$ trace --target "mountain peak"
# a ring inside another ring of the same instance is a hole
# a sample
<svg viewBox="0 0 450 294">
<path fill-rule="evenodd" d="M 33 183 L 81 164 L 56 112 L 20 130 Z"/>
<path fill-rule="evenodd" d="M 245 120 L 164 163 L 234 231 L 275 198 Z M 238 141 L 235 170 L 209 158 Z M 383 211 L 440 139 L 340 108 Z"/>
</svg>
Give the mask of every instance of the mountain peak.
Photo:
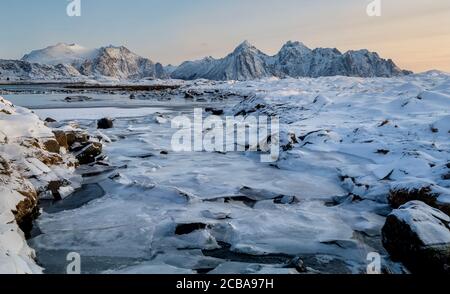
<svg viewBox="0 0 450 294">
<path fill-rule="evenodd" d="M 238 45 L 234 51 L 235 53 L 244 51 L 253 50 L 257 50 L 255 46 L 254 46 L 248 41 L 246 40 L 239 45 Z"/>
<path fill-rule="evenodd" d="M 37 63 L 53 65 L 62 64 L 70 64 L 84 59 L 91 55 L 94 51 L 86 48 L 75 43 L 71 44 L 61 42 L 54 45 L 49 46 L 43 49 L 35 50 L 23 56 L 22 60 L 32 63 Z"/>
<path fill-rule="evenodd" d="M 282 47 L 308 47 L 303 43 L 298 41 L 294 41 L 290 40 Z"/>
</svg>

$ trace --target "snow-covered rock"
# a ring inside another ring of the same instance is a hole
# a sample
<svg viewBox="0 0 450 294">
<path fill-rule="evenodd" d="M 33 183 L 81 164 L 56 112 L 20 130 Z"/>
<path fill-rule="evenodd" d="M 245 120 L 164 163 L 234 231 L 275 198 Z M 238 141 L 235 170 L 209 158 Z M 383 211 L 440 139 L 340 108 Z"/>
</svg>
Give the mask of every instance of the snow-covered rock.
<svg viewBox="0 0 450 294">
<path fill-rule="evenodd" d="M 81 177 L 74 175 L 74 169 L 76 162 L 73 156 L 57 150 L 49 151 L 46 147 L 49 140 L 56 141 L 54 134 L 37 116 L 27 109 L 15 106 L 8 101 L 0 97 L 0 132 L 2 140 L 0 144 L 0 259 L 0 273 L 41 273 L 42 269 L 34 261 L 35 256 L 34 252 L 26 243 L 24 234 L 18 227 L 28 227 L 33 218 L 38 212 L 38 196 L 52 189 L 54 193 L 65 195 L 67 191 L 72 191 L 80 186 Z"/>
<path fill-rule="evenodd" d="M 393 211 L 388 217 L 385 225 L 383 229 L 383 244 L 393 258 L 403 262 L 414 272 L 429 273 L 448 273 L 450 269 L 450 217 L 438 210 L 434 209 L 422 202 L 418 201 L 412 201 Z"/>
</svg>

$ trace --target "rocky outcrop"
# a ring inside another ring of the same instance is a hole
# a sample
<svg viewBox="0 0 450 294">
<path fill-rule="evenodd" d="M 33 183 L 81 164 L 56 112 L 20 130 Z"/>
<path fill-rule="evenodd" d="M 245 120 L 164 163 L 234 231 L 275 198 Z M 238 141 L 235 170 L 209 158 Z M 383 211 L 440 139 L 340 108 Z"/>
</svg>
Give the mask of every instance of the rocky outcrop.
<svg viewBox="0 0 450 294">
<path fill-rule="evenodd" d="M 419 201 L 413 201 L 401 206 L 387 217 L 386 223 L 382 230 L 383 242 L 384 246 L 391 255 L 394 260 L 403 262 L 413 273 L 450 273 L 450 220 L 449 216 Z"/>
<path fill-rule="evenodd" d="M 88 148 L 92 145 L 98 147 L 99 143 L 89 142 L 89 136 L 79 130 L 52 130 L 31 111 L 14 105 L 0 97 L 0 133 L 4 139 L 0 141 L 0 273 L 41 273 L 42 269 L 34 261 L 35 255 L 33 250 L 26 244 L 25 237 L 31 229 L 33 220 L 39 215 L 38 199 L 45 198 L 59 200 L 66 197 L 81 186 L 82 177 L 74 173 L 75 167 L 79 164 L 73 155 L 65 151 L 78 144 L 87 144 Z"/>
</svg>

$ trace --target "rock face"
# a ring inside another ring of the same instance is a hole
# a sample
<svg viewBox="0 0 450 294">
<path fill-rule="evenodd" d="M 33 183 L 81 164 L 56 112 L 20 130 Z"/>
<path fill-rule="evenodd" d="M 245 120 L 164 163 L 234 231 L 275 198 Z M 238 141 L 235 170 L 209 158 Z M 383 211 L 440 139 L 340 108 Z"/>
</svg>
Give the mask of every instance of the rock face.
<svg viewBox="0 0 450 294">
<path fill-rule="evenodd" d="M 403 262 L 413 273 L 450 273 L 450 217 L 440 211 L 433 208 L 420 201 L 412 201 L 393 211 L 388 217 L 382 231 L 384 246 L 391 255 L 393 259 Z"/>
<path fill-rule="evenodd" d="M 246 41 L 237 47 L 233 53 L 222 59 L 215 59 L 211 57 L 198 61 L 189 61 L 182 64 L 172 72 L 171 77 L 188 80 L 201 78 L 213 80 L 248 80 L 269 77 L 314 77 L 339 75 L 361 77 L 388 77 L 404 75 L 411 72 L 400 70 L 392 61 L 380 58 L 378 54 L 367 50 L 349 51 L 343 54 L 338 49 L 326 48 L 310 49 L 300 42 L 287 42 L 276 56 L 269 56 L 263 53 Z"/>
</svg>

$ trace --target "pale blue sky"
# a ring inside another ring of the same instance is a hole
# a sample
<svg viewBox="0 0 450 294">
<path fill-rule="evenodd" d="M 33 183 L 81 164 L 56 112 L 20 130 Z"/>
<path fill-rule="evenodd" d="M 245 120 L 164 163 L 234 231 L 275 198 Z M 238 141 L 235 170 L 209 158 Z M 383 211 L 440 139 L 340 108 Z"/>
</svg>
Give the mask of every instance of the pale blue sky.
<svg viewBox="0 0 450 294">
<path fill-rule="evenodd" d="M 124 45 L 139 54 L 157 61 L 176 64 L 188 59 L 196 59 L 209 55 L 221 57 L 228 53 L 238 44 L 246 39 L 265 52 L 275 54 L 286 40 L 299 40 L 311 47 L 336 47 L 342 50 L 366 48 L 379 52 L 382 56 L 393 59 L 402 67 L 418 71 L 435 68 L 450 71 L 450 0 L 382 0 L 382 16 L 373 18 L 367 17 L 366 6 L 371 0 L 178 0 L 82 0 L 82 16 L 71 18 L 66 15 L 67 0 L 0 0 L 0 58 L 19 58 L 30 50 L 45 47 L 59 42 L 76 43 L 91 48 L 107 45 Z"/>
</svg>

